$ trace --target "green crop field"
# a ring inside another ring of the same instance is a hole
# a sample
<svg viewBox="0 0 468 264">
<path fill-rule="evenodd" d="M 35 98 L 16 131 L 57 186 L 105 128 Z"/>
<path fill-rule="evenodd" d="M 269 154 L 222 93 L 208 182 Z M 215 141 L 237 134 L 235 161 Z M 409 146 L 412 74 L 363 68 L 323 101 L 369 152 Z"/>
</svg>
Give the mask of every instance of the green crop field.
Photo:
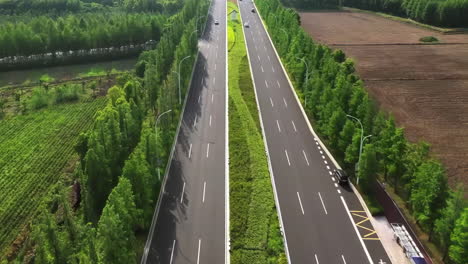
<svg viewBox="0 0 468 264">
<path fill-rule="evenodd" d="M 93 123 L 95 113 L 105 106 L 106 98 L 100 98 L 96 100 L 80 103 L 57 105 L 43 110 L 0 121 L 0 140 L 1 144 L 0 157 L 0 252 L 4 253 L 8 247 L 35 214 L 40 202 L 51 185 L 59 179 L 64 169 L 76 154 L 74 150 L 74 145 L 80 132 L 87 130 Z"/>
</svg>

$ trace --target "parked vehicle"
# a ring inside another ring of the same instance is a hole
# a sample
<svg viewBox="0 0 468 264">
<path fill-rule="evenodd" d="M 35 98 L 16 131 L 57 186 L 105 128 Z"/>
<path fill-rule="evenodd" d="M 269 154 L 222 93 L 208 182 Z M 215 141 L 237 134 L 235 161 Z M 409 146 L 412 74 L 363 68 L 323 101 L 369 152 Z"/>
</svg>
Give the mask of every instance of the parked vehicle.
<svg viewBox="0 0 468 264">
<path fill-rule="evenodd" d="M 336 179 L 337 179 L 340 184 L 344 184 L 348 183 L 348 178 L 349 178 L 347 174 L 344 170 L 338 169 L 339 170 L 334 170 L 334 175 Z"/>
</svg>

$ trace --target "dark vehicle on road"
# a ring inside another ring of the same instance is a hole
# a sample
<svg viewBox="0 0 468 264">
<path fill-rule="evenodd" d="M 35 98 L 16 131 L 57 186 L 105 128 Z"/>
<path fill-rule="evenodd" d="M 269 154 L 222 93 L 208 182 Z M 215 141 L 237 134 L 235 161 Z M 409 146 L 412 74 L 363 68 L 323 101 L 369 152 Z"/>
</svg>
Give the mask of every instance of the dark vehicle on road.
<svg viewBox="0 0 468 264">
<path fill-rule="evenodd" d="M 219 25 L 219 21 L 217 20 L 215 20 L 214 24 L 217 25 Z"/>
<path fill-rule="evenodd" d="M 339 170 L 334 170 L 334 176 L 338 181 L 340 184 L 344 184 L 348 183 L 348 176 L 346 172 L 344 170 L 338 169 Z"/>
<path fill-rule="evenodd" d="M 252 7 L 251 12 L 254 13 L 256 12 L 254 7 L 253 9 Z"/>
<path fill-rule="evenodd" d="M 249 26 L 248 22 L 245 22 L 244 25 L 245 28 L 249 28 Z"/>
</svg>

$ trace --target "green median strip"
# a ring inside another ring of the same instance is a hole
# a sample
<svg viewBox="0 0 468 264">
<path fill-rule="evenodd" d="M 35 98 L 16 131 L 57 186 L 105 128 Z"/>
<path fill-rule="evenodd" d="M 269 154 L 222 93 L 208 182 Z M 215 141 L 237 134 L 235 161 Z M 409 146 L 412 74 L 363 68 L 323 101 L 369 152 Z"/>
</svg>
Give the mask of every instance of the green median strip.
<svg viewBox="0 0 468 264">
<path fill-rule="evenodd" d="M 233 19 L 232 15 L 228 15 L 229 63 L 229 118 L 230 192 L 230 226 L 231 248 L 231 263 L 235 264 L 240 263 L 258 264 L 275 263 L 287 263 L 278 220 L 262 135 L 259 120 L 255 97 L 243 35 L 243 29 L 239 17 Z M 238 8 L 234 3 L 228 2 L 228 14 L 235 10 L 239 12 Z"/>
</svg>

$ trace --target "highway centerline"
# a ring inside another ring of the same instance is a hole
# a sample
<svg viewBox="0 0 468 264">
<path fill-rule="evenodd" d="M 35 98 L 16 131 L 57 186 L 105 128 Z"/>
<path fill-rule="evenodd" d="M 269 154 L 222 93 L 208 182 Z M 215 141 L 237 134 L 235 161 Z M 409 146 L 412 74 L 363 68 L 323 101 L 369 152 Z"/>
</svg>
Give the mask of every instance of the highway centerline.
<svg viewBox="0 0 468 264">
<path fill-rule="evenodd" d="M 184 182 L 182 191 L 180 203 L 181 202 L 182 204 L 184 195 L 185 187 L 186 183 Z"/>
<path fill-rule="evenodd" d="M 205 199 L 206 185 L 206 180 L 204 183 L 203 192 L 202 203 L 204 203 Z"/>
<path fill-rule="evenodd" d="M 281 129 L 279 123 L 278 119 L 277 121 L 276 119 L 277 126 L 280 133 L 281 133 Z"/>
<path fill-rule="evenodd" d="M 199 264 L 200 256 L 201 241 L 201 239 L 199 239 L 198 248 L 198 249 L 197 264 Z"/>
<path fill-rule="evenodd" d="M 291 166 L 288 154 L 287 150 L 285 148 L 285 153 L 287 160 L 289 166 Z"/>
<path fill-rule="evenodd" d="M 303 154 L 305 159 L 308 166 L 310 166 L 309 162 L 306 155 L 305 151 L 303 149 Z"/>
<path fill-rule="evenodd" d="M 176 241 L 174 239 L 171 253 L 170 264 L 172 264 L 173 259 L 173 255 Z"/>
<path fill-rule="evenodd" d="M 190 143 L 189 152 L 188 157 L 190 160 L 191 156 L 192 148 L 192 143 Z"/>
<path fill-rule="evenodd" d="M 320 192 L 318 192 L 319 197 L 321 201 L 322 205 L 326 215 L 327 215 L 327 211 L 323 200 L 321 196 Z"/>
<path fill-rule="evenodd" d="M 291 121 L 295 132 L 297 132 L 297 131 L 294 121 L 293 120 Z"/>
<path fill-rule="evenodd" d="M 300 196 L 299 192 L 297 192 L 297 195 L 298 199 L 301 209 L 303 215 L 304 215 L 304 211 Z"/>
</svg>

